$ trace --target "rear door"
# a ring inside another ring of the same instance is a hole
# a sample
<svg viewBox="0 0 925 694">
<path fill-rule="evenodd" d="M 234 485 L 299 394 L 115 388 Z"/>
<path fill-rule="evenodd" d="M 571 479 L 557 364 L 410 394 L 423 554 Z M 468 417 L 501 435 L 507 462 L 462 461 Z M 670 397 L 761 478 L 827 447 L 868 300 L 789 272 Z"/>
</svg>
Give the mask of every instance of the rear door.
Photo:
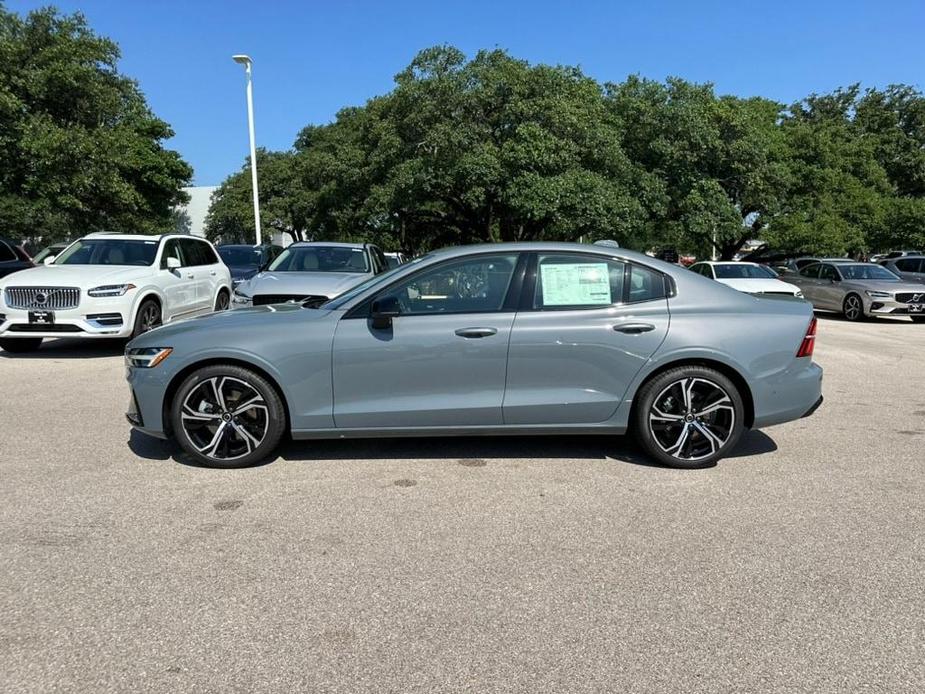
<svg viewBox="0 0 925 694">
<path fill-rule="evenodd" d="M 666 337 L 669 323 L 667 278 L 657 271 L 606 256 L 580 253 L 547 253 L 532 255 L 521 303 L 511 333 L 503 414 L 505 425 L 547 425 L 603 422 L 612 416 L 619 406 L 633 378 Z"/>
<path fill-rule="evenodd" d="M 334 417 L 337 428 L 409 428 L 500 425 L 509 342 L 520 285 L 517 272 L 519 256 L 518 252 L 476 254 L 426 267 L 386 288 L 370 301 L 350 311 L 337 325 L 333 348 Z M 369 318 L 371 302 L 387 296 L 397 298 L 402 310 L 387 328 L 375 328 Z"/>
</svg>

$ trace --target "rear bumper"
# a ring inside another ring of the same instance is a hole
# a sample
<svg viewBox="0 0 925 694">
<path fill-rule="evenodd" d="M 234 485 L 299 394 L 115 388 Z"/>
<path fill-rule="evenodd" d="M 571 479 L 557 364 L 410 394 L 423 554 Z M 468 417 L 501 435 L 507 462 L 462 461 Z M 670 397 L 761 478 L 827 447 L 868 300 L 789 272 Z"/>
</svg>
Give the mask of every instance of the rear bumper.
<svg viewBox="0 0 925 694">
<path fill-rule="evenodd" d="M 821 367 L 806 358 L 796 359 L 793 366 L 770 377 L 753 382 L 753 393 L 755 408 L 754 428 L 761 428 L 799 419 L 812 414 L 822 402 L 822 385 L 823 371 Z"/>
<path fill-rule="evenodd" d="M 808 417 L 814 414 L 824 402 L 824 398 L 821 394 L 818 399 L 814 405 L 802 415 L 802 419 Z"/>
</svg>

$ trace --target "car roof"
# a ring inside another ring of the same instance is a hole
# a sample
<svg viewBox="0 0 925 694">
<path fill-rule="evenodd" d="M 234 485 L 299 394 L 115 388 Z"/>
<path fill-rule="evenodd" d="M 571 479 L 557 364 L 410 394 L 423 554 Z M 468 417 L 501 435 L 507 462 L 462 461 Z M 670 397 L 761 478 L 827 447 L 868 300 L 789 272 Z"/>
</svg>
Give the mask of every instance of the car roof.
<svg viewBox="0 0 925 694">
<path fill-rule="evenodd" d="M 314 241 L 312 242 L 297 242 L 290 245 L 289 248 L 298 247 L 331 247 L 346 248 L 361 249 L 374 244 L 364 243 L 332 242 Z"/>
<path fill-rule="evenodd" d="M 762 266 L 758 263 L 747 261 L 698 261 L 694 264 L 704 264 L 714 266 L 729 265 L 740 266 L 738 265 L 758 266 Z"/>
</svg>

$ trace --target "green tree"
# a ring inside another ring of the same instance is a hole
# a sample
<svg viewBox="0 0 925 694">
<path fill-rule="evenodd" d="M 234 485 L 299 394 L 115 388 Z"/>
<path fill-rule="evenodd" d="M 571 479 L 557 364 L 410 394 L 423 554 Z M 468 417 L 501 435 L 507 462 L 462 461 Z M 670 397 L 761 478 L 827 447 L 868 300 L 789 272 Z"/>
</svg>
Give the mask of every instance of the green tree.
<svg viewBox="0 0 925 694">
<path fill-rule="evenodd" d="M 167 124 L 152 114 L 135 82 L 117 72 L 118 47 L 112 40 L 94 34 L 81 14 L 65 16 L 50 8 L 31 12 L 24 18 L 0 6 L 0 224 L 7 233 L 25 238 L 60 239 L 98 230 L 133 232 L 161 231 L 172 227 L 172 209 L 187 199 L 181 188 L 189 182 L 193 171 L 176 152 L 166 149 L 163 143 L 174 134 Z"/>
</svg>

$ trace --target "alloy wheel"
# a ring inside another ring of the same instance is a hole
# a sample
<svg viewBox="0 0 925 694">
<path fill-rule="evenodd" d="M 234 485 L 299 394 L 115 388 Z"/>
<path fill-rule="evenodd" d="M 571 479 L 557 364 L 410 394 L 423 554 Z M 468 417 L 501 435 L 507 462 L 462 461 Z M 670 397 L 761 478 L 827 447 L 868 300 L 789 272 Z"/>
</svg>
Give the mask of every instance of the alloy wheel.
<svg viewBox="0 0 925 694">
<path fill-rule="evenodd" d="M 263 441 L 267 434 L 270 423 L 268 406 L 258 389 L 243 380 L 228 376 L 219 376 L 204 380 L 191 390 L 184 400 L 180 412 L 181 423 L 188 439 L 200 454 L 216 460 L 231 461 L 252 453 Z"/>
<path fill-rule="evenodd" d="M 140 333 L 146 332 L 158 326 L 160 322 L 160 312 L 156 304 L 152 303 L 147 303 L 142 309 L 140 325 Z"/>
<path fill-rule="evenodd" d="M 863 309 L 860 298 L 853 294 L 846 297 L 844 304 L 844 313 L 846 318 L 851 321 L 858 320 L 862 313 Z"/>
<path fill-rule="evenodd" d="M 227 294 L 223 291 L 219 293 L 216 302 L 215 311 L 223 311 L 229 309 L 229 298 Z"/>
<path fill-rule="evenodd" d="M 708 458 L 724 447 L 731 437 L 735 427 L 735 407 L 728 393 L 719 385 L 704 378 L 684 378 L 667 385 L 655 398 L 648 414 L 648 426 L 655 443 L 667 454 L 679 460 L 694 462 Z"/>
</svg>

